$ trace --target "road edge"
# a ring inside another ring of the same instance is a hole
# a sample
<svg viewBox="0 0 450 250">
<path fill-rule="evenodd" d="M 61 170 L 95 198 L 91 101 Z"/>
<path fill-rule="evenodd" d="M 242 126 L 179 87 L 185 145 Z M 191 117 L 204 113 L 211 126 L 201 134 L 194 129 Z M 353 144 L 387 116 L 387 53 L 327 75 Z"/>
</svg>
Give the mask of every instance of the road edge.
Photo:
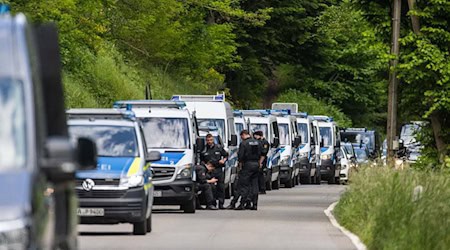
<svg viewBox="0 0 450 250">
<path fill-rule="evenodd" d="M 325 215 L 327 216 L 333 226 L 339 229 L 343 234 L 347 236 L 358 250 L 367 250 L 367 248 L 365 244 L 361 241 L 359 237 L 348 230 L 339 224 L 333 214 L 333 211 L 335 207 L 338 203 L 338 201 L 337 201 L 333 203 L 328 207 L 328 208 L 324 210 Z"/>
</svg>

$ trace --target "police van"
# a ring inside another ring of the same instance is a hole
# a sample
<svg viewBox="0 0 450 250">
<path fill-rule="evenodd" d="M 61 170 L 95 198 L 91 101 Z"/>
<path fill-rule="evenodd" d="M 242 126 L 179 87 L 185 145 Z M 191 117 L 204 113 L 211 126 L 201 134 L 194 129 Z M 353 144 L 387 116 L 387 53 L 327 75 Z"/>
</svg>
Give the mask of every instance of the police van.
<svg viewBox="0 0 450 250">
<path fill-rule="evenodd" d="M 152 172 L 150 166 L 150 162 L 161 159 L 159 152 L 148 152 L 141 124 L 135 117 L 134 113 L 129 110 L 99 109 L 72 109 L 67 111 L 69 130 L 69 134 L 73 140 L 83 137 L 89 138 L 96 141 L 98 156 L 97 168 L 93 170 L 77 171 L 76 175 L 77 181 L 75 189 L 79 199 L 78 215 L 82 224 L 106 224 L 129 223 L 133 224 L 133 235 L 144 235 L 152 230 L 152 222 L 151 218 L 153 201 L 153 195 Z"/>
<path fill-rule="evenodd" d="M 297 147 L 300 145 L 300 137 L 298 136 L 297 123 L 296 118 L 292 116 L 290 110 L 269 110 L 270 114 L 276 117 L 278 128 L 279 133 L 280 151 L 280 159 L 279 163 L 280 171 L 280 180 L 287 188 L 291 188 L 297 184 L 298 177 L 300 169 L 296 168 L 296 164 L 298 157 Z"/>
<path fill-rule="evenodd" d="M 15 16 L 7 14 L 8 6 L 0 4 L 0 122 L 0 249 L 77 249 L 77 236 L 76 197 L 74 187 L 76 169 L 93 169 L 96 165 L 95 143 L 85 138 L 80 138 L 74 148 L 68 135 L 64 104 L 64 94 L 61 79 L 61 67 L 56 26 L 47 24 L 37 26 L 29 24 L 22 13 Z"/>
<path fill-rule="evenodd" d="M 194 166 L 199 162 L 198 151 L 202 149 L 202 145 L 197 145 L 198 131 L 195 115 L 188 110 L 185 103 L 180 101 L 150 100 L 135 101 L 119 101 L 114 104 L 114 108 L 130 108 L 135 112 L 136 116 L 142 123 L 148 150 L 155 150 L 161 153 L 161 160 L 153 163 L 152 168 L 154 172 L 153 182 L 155 186 L 154 196 L 156 205 L 180 205 L 180 209 L 187 213 L 194 213 L 196 203 L 195 199 Z"/>
<path fill-rule="evenodd" d="M 380 154 L 380 141 L 379 136 L 377 132 L 373 130 L 369 130 L 366 128 L 346 128 L 340 130 L 341 141 L 358 144 L 366 144 L 368 147 L 370 153 L 369 157 L 373 159 L 378 157 Z"/>
<path fill-rule="evenodd" d="M 321 179 L 327 179 L 329 184 L 334 184 L 339 183 L 340 166 L 337 157 L 337 152 L 340 148 L 340 139 L 338 127 L 331 117 L 323 116 L 312 116 L 318 122 L 319 130 L 321 137 L 321 152 L 320 171 Z"/>
<path fill-rule="evenodd" d="M 314 130 L 313 119 L 306 113 L 295 113 L 291 115 L 296 116 L 297 122 L 298 132 L 301 139 L 301 145 L 297 148 L 298 152 L 298 159 L 296 163 L 299 170 L 299 182 L 303 184 L 308 184 L 315 183 L 320 171 L 318 169 L 318 162 L 319 160 L 316 154 L 317 154 L 316 148 L 320 148 L 320 143 L 318 139 L 317 130 L 318 129 Z"/>
<path fill-rule="evenodd" d="M 207 126 L 217 127 L 220 137 L 223 141 L 224 149 L 228 152 L 229 156 L 224 168 L 224 174 L 225 196 L 229 198 L 232 188 L 231 178 L 233 166 L 236 166 L 237 162 L 237 136 L 235 131 L 233 111 L 230 104 L 225 101 L 225 94 L 218 94 L 216 95 L 176 95 L 172 96 L 172 101 L 182 101 L 186 103 L 186 106 L 189 111 L 196 114 L 198 125 L 200 127 L 209 127 Z"/>
<path fill-rule="evenodd" d="M 279 189 L 280 185 L 280 177 L 279 172 L 280 168 L 279 164 L 280 160 L 279 133 L 277 121 L 276 117 L 270 114 L 270 111 L 264 110 L 242 110 L 243 115 L 245 116 L 247 120 L 250 133 L 253 133 L 257 131 L 262 131 L 266 140 L 271 144 L 271 148 L 268 153 L 267 158 L 266 186 L 266 190 Z"/>
<path fill-rule="evenodd" d="M 321 158 L 321 152 L 322 152 L 321 148 L 323 144 L 322 142 L 322 138 L 320 132 L 319 124 L 317 120 L 315 120 L 313 116 L 309 116 L 312 120 L 312 128 L 316 138 L 317 138 L 316 143 L 315 151 L 316 165 L 316 169 L 317 173 L 312 181 L 313 184 L 321 184 L 321 176 L 320 172 Z"/>
</svg>

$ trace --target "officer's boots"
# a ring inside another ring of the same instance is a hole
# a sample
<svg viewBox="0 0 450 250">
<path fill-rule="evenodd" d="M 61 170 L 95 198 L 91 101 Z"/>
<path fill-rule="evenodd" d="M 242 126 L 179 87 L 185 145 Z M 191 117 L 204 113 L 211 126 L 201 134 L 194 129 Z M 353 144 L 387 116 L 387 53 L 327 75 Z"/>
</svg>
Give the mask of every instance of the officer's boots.
<svg viewBox="0 0 450 250">
<path fill-rule="evenodd" d="M 225 209 L 230 210 L 234 210 L 235 208 L 235 203 L 233 202 L 231 202 L 230 205 L 225 208 Z"/>
</svg>

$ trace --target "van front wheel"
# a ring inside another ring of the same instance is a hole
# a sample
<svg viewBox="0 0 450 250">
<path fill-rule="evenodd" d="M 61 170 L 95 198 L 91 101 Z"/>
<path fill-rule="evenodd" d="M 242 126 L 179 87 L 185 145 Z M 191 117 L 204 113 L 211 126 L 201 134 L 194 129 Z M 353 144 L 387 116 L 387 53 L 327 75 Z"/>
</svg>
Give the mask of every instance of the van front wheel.
<svg viewBox="0 0 450 250">
<path fill-rule="evenodd" d="M 195 213 L 196 203 L 195 197 L 193 198 L 186 203 L 182 205 L 181 206 L 181 211 L 182 209 L 184 213 Z"/>
</svg>

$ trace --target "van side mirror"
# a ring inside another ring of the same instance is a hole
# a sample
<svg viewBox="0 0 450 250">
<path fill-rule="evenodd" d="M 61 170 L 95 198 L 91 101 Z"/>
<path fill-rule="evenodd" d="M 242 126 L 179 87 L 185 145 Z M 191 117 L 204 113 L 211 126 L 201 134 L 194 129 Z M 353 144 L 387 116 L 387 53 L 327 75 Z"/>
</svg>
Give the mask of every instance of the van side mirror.
<svg viewBox="0 0 450 250">
<path fill-rule="evenodd" d="M 293 143 L 293 147 L 298 147 L 301 143 L 301 138 L 302 137 L 299 136 L 295 137 Z"/>
<path fill-rule="evenodd" d="M 237 136 L 238 135 L 234 134 L 232 135 L 231 136 L 231 140 L 229 142 L 229 146 L 237 146 L 237 140 L 238 142 L 237 137 Z"/>
<path fill-rule="evenodd" d="M 147 154 L 146 159 L 147 162 L 152 162 L 161 160 L 161 153 L 158 151 L 151 151 Z"/>
<path fill-rule="evenodd" d="M 196 149 L 197 153 L 200 153 L 204 151 L 205 147 L 205 139 L 203 138 L 198 137 L 196 140 Z"/>
<path fill-rule="evenodd" d="M 341 147 L 341 143 L 338 139 L 338 141 L 336 141 L 336 147 Z"/>
<path fill-rule="evenodd" d="M 280 142 L 279 138 L 278 137 L 274 137 L 276 138 L 273 138 L 273 141 L 271 145 L 272 148 L 277 148 L 279 146 Z"/>
<path fill-rule="evenodd" d="M 92 170 L 96 168 L 97 164 L 97 150 L 95 142 L 94 143 L 91 139 L 85 138 L 80 138 L 78 139 L 77 148 L 77 158 L 79 166 L 79 169 L 84 170 Z"/>
<path fill-rule="evenodd" d="M 45 143 L 45 153 L 44 157 L 41 162 L 41 167 L 43 171 L 46 175 L 49 180 L 56 183 L 59 183 L 72 180 L 75 178 L 75 171 L 77 170 L 77 166 L 75 162 L 75 150 L 73 146 L 68 137 L 60 136 L 52 136 L 47 139 Z"/>
<path fill-rule="evenodd" d="M 311 140 L 311 145 L 316 145 L 316 141 L 315 141 L 314 137 L 311 137 L 310 142 Z"/>
<path fill-rule="evenodd" d="M 324 147 L 324 139 L 322 138 L 320 143 L 320 147 Z"/>
</svg>

